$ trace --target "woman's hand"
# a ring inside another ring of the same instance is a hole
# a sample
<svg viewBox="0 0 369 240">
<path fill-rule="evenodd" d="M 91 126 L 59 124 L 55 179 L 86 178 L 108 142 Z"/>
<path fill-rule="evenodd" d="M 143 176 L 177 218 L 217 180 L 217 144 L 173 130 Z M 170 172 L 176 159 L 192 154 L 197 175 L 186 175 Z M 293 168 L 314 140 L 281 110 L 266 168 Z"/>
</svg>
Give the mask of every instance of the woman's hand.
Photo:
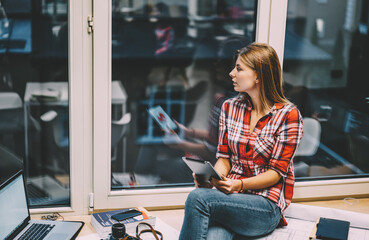
<svg viewBox="0 0 369 240">
<path fill-rule="evenodd" d="M 182 124 L 178 122 L 175 119 L 174 121 L 179 128 L 180 130 L 183 134 L 185 138 L 191 138 L 195 137 L 193 135 L 193 130 L 186 127 Z"/>
<path fill-rule="evenodd" d="M 222 180 L 218 180 L 213 178 L 211 182 L 218 190 L 223 192 L 224 193 L 228 194 L 236 192 L 239 192 L 241 187 L 241 183 L 239 179 L 230 179 L 226 177 L 222 176 Z"/>
<path fill-rule="evenodd" d="M 193 172 L 193 176 L 196 188 L 213 188 L 213 187 L 212 183 L 205 179 L 200 176 L 198 176 L 194 173 Z"/>
</svg>

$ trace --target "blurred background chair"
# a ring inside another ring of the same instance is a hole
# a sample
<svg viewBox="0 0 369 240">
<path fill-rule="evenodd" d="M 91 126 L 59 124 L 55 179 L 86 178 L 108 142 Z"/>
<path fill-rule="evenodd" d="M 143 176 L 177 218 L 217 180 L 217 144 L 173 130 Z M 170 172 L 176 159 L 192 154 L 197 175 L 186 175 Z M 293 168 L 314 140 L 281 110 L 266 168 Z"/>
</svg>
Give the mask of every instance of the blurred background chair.
<svg viewBox="0 0 369 240">
<path fill-rule="evenodd" d="M 69 174 L 69 127 L 64 125 L 63 118 L 69 118 L 66 116 L 61 116 L 62 114 L 58 113 L 54 110 L 50 110 L 40 116 L 41 124 L 41 135 L 40 144 L 43 148 L 41 152 L 41 161 L 43 173 L 53 176 L 57 174 Z"/>
<path fill-rule="evenodd" d="M 321 134 L 321 126 L 319 121 L 313 118 L 306 117 L 303 119 L 304 131 L 303 136 L 301 140 L 300 144 L 296 152 L 295 156 L 313 156 L 317 151 L 319 147 Z"/>
<path fill-rule="evenodd" d="M 304 119 L 303 117 L 304 132 L 299 146 L 295 154 L 294 163 L 294 171 L 296 177 L 303 177 L 308 175 L 309 165 L 304 161 L 304 157 L 310 157 L 314 156 L 317 152 L 320 144 L 321 134 L 321 125 L 319 121 L 313 118 L 305 117 Z"/>
<path fill-rule="evenodd" d="M 131 113 L 127 113 L 123 115 L 121 119 L 116 121 L 112 121 L 111 126 L 111 159 L 112 161 L 116 160 L 117 156 L 117 148 L 118 144 L 127 134 L 128 133 L 131 120 Z"/>
</svg>

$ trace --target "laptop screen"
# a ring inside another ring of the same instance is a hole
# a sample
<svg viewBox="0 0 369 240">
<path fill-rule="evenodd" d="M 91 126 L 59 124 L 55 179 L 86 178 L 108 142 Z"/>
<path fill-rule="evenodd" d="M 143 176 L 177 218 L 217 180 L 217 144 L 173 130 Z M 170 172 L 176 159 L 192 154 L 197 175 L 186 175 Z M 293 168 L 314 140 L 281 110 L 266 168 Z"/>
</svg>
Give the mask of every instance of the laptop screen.
<svg viewBox="0 0 369 240">
<path fill-rule="evenodd" d="M 19 174 L 16 178 L 9 182 L 5 183 L 7 185 L 0 189 L 0 239 L 4 239 L 8 237 L 12 233 L 22 224 L 29 215 L 24 185 L 23 181 L 22 174 Z"/>
</svg>

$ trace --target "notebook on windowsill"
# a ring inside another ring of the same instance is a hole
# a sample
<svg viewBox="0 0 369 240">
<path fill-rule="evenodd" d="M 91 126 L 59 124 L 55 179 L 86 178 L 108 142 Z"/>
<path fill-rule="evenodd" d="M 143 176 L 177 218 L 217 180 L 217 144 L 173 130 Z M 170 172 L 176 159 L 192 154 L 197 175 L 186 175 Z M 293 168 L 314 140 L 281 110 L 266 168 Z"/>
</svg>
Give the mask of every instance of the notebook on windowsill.
<svg viewBox="0 0 369 240">
<path fill-rule="evenodd" d="M 313 230 L 309 238 L 311 240 L 318 240 L 322 239 L 327 240 L 347 240 L 348 238 L 349 229 L 350 225 L 350 222 L 336 219 L 324 218 L 322 217 L 318 219 L 314 229 Z"/>
</svg>

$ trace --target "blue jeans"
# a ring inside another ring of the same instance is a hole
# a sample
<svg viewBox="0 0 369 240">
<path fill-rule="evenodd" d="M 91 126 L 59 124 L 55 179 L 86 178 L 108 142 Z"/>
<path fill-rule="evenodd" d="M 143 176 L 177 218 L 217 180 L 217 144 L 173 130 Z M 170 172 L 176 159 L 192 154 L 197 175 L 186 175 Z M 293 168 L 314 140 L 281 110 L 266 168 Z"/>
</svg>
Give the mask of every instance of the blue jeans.
<svg viewBox="0 0 369 240">
<path fill-rule="evenodd" d="M 237 193 L 228 195 L 215 189 L 199 188 L 192 191 L 187 198 L 185 206 L 185 213 L 184 220 L 179 239 L 184 240 L 206 239 L 209 240 L 214 239 L 221 240 L 232 239 L 237 235 L 252 237 L 264 235 L 273 231 L 277 226 L 281 218 L 281 214 L 280 210 L 275 203 L 259 195 L 247 194 L 241 194 Z"/>
</svg>

